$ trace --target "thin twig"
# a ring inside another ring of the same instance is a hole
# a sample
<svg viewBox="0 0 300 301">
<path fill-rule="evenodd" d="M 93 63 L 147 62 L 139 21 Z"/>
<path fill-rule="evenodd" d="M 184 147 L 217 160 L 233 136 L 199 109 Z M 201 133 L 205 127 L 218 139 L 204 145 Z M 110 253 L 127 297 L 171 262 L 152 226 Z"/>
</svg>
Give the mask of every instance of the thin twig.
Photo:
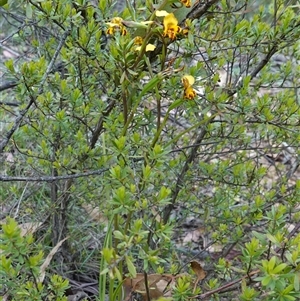
<svg viewBox="0 0 300 301">
<path fill-rule="evenodd" d="M 46 72 L 43 77 L 42 79 L 41 86 L 39 92 L 42 93 L 43 91 L 43 87 L 48 76 L 50 74 L 56 60 L 67 38 L 70 32 L 70 30 L 66 30 L 68 31 L 65 31 L 62 37 L 56 50 L 52 59 L 47 68 Z"/>
<path fill-rule="evenodd" d="M 265 56 L 251 73 L 250 76 L 251 80 L 255 78 L 260 71 L 265 67 L 270 60 L 273 55 L 277 52 L 278 48 L 277 44 L 276 46 L 275 44 Z M 231 90 L 228 94 L 228 97 L 230 97 L 237 93 L 243 86 L 243 80 L 244 79 L 240 80 L 235 89 Z"/>
<path fill-rule="evenodd" d="M 148 282 L 148 276 L 146 271 L 144 269 L 144 279 L 146 291 L 147 300 L 149 300 L 147 301 L 151 300 L 150 298 L 150 294 Z"/>
<path fill-rule="evenodd" d="M 208 297 L 212 295 L 220 292 L 223 291 L 228 288 L 240 282 L 244 279 L 248 278 L 248 276 L 244 276 L 236 280 L 230 282 L 218 288 L 202 294 L 197 296 L 193 296 L 193 298 L 196 298 L 201 300 Z M 255 270 L 248 274 L 251 276 L 256 274 L 260 272 L 260 270 Z"/>
<path fill-rule="evenodd" d="M 17 57 L 21 56 L 19 55 L 21 54 L 8 47 L 0 42 L 0 47 L 2 48 L 13 55 Z"/>
<path fill-rule="evenodd" d="M 97 142 L 102 130 L 103 130 L 103 124 L 105 119 L 113 109 L 116 103 L 115 99 L 113 99 L 108 105 L 105 111 L 103 112 L 98 121 L 92 136 L 89 145 L 90 149 L 96 148 L 95 147 Z"/>
<path fill-rule="evenodd" d="M 170 204 L 166 207 L 164 211 L 163 218 L 164 223 L 167 223 L 174 206 L 175 202 L 184 182 L 184 178 L 186 174 L 190 167 L 190 165 L 195 159 L 197 155 L 197 151 L 201 144 L 201 143 L 207 132 L 206 126 L 202 126 L 204 127 L 201 129 L 199 134 L 194 143 L 193 142 L 194 147 L 192 147 L 190 154 L 183 167 L 180 173 L 180 174 L 177 178 L 175 188 L 172 194 L 172 199 Z"/>
<path fill-rule="evenodd" d="M 1 102 L 0 100 L 0 105 L 10 106 L 17 107 L 21 105 L 21 103 L 17 102 Z"/>
<path fill-rule="evenodd" d="M 22 192 L 21 196 L 18 201 L 17 203 L 17 207 L 14 214 L 14 218 L 17 218 L 21 202 L 23 198 L 28 185 L 28 183 L 26 183 L 25 187 Z"/>
<path fill-rule="evenodd" d="M 106 171 L 110 169 L 108 168 L 105 168 L 101 169 L 88 172 L 75 174 L 70 175 L 56 176 L 51 176 L 31 177 L 16 177 L 0 175 L 0 182 L 10 182 L 14 181 L 25 182 L 50 182 L 64 180 L 69 179 L 73 179 L 83 177 L 99 175 L 103 174 Z"/>
<path fill-rule="evenodd" d="M 19 26 L 17 30 L 14 31 L 3 39 L 1 41 L 0 39 L 0 44 L 4 43 L 5 42 L 10 39 L 26 26 L 27 26 L 26 22 L 25 22 L 20 26 Z"/>
<path fill-rule="evenodd" d="M 3 82 L 1 86 L 0 87 L 0 92 L 8 89 L 16 87 L 18 84 L 18 82 L 14 81 L 6 81 L 8 82 Z"/>
</svg>

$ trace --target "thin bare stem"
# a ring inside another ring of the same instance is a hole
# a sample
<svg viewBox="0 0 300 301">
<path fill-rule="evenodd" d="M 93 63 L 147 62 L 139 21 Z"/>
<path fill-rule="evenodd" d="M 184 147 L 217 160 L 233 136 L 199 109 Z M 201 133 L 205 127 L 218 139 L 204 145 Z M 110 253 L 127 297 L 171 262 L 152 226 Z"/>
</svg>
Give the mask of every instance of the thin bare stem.
<svg viewBox="0 0 300 301">
<path fill-rule="evenodd" d="M 17 177 L 0 175 L 0 182 L 10 182 L 14 181 L 19 182 L 51 182 L 69 179 L 73 179 L 83 177 L 100 175 L 110 169 L 108 168 L 104 168 L 102 169 L 96 170 L 88 172 L 75 174 L 70 175 L 56 176 L 51 176 L 31 177 Z"/>
</svg>

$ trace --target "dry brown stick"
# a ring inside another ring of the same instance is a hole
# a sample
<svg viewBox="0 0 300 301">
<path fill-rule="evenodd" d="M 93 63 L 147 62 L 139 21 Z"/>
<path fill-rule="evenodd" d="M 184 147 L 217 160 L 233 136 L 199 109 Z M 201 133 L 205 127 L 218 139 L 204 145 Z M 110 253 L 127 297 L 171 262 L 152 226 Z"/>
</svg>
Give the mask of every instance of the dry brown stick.
<svg viewBox="0 0 300 301">
<path fill-rule="evenodd" d="M 200 130 L 200 132 L 198 136 L 193 144 L 195 145 L 191 150 L 190 154 L 185 163 L 177 179 L 174 190 L 173 190 L 171 203 L 164 209 L 163 218 L 164 223 L 167 223 L 171 213 L 174 207 L 175 202 L 184 182 L 184 178 L 190 167 L 190 165 L 195 159 L 197 155 L 198 148 L 200 147 L 201 143 L 205 136 L 207 132 L 207 130 L 205 126 Z"/>
<path fill-rule="evenodd" d="M 187 14 L 186 19 L 190 19 L 192 20 L 197 19 L 204 15 L 208 10 L 209 8 L 221 0 L 212 0 L 210 1 L 205 1 L 207 2 L 203 5 L 197 6 L 200 5 L 196 3 L 192 10 Z M 185 20 L 181 22 L 184 24 Z M 198 2 L 200 2 L 199 0 Z"/>
</svg>

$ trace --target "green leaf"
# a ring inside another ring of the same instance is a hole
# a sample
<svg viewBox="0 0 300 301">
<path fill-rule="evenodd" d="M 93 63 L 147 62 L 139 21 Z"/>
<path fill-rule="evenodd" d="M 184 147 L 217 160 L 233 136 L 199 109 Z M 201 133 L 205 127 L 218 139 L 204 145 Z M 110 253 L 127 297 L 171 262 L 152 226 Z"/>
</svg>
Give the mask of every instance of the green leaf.
<svg viewBox="0 0 300 301">
<path fill-rule="evenodd" d="M 163 77 L 161 74 L 158 74 L 158 75 L 154 77 L 145 85 L 140 94 L 139 97 L 141 100 L 141 97 L 145 95 L 147 92 L 152 91 L 154 87 L 156 87 L 159 82 L 162 81 Z"/>
<path fill-rule="evenodd" d="M 104 268 L 100 273 L 100 275 L 104 275 L 108 273 L 109 271 L 109 269 L 108 268 Z"/>
<path fill-rule="evenodd" d="M 0 0 L 0 6 L 5 6 L 3 5 L 7 4 L 8 1 L 6 0 Z"/>
<path fill-rule="evenodd" d="M 184 101 L 183 99 L 179 99 L 177 100 L 170 105 L 168 109 L 169 112 L 174 109 L 180 106 Z"/>
<path fill-rule="evenodd" d="M 275 236 L 274 236 L 269 233 L 268 232 L 267 237 L 268 239 L 275 244 L 278 244 L 278 241 Z"/>
<path fill-rule="evenodd" d="M 150 177 L 151 173 L 151 167 L 148 165 L 144 166 L 143 167 L 143 180 L 146 180 Z"/>
<path fill-rule="evenodd" d="M 113 233 L 115 238 L 119 240 L 123 240 L 124 239 L 124 235 L 118 230 L 115 230 Z"/>
<path fill-rule="evenodd" d="M 26 6 L 26 18 L 31 19 L 32 19 L 33 12 L 32 9 L 31 4 L 28 3 Z"/>
<path fill-rule="evenodd" d="M 295 291 L 299 292 L 297 291 L 299 291 L 300 281 L 300 273 L 298 272 L 299 273 L 295 273 L 294 278 L 294 287 Z"/>
<path fill-rule="evenodd" d="M 14 65 L 14 61 L 11 59 L 10 59 L 6 61 L 5 64 L 6 68 L 13 74 L 15 73 Z"/>
<path fill-rule="evenodd" d="M 267 269 L 268 267 L 268 271 L 273 271 L 274 268 L 276 263 L 276 257 L 274 256 L 269 260 L 268 264 Z"/>
<path fill-rule="evenodd" d="M 114 267 L 113 272 L 115 277 L 118 279 L 121 284 L 123 279 L 119 269 L 116 267 Z"/>
<path fill-rule="evenodd" d="M 158 198 L 160 199 L 158 200 L 162 200 L 166 198 L 170 195 L 171 191 L 170 189 L 164 186 L 162 186 L 160 190 Z"/>
<path fill-rule="evenodd" d="M 2 255 L 0 261 L 1 259 L 0 265 L 1 269 L 2 267 L 4 271 L 8 273 L 11 267 L 12 259 L 13 258 L 7 258 L 7 256 L 6 255 Z"/>
<path fill-rule="evenodd" d="M 6 224 L 2 225 L 2 228 L 4 235 L 5 238 L 10 238 L 17 237 L 19 236 L 21 231 L 18 226 L 17 222 L 12 218 L 7 218 L 6 220 Z"/>
<path fill-rule="evenodd" d="M 114 250 L 113 248 L 109 248 L 105 247 L 102 249 L 102 253 L 103 257 L 107 263 L 110 263 L 111 262 L 113 258 Z"/>
<path fill-rule="evenodd" d="M 130 274 L 133 278 L 136 278 L 136 273 L 137 275 L 136 269 L 131 260 L 129 256 L 125 256 L 126 264 L 127 264 L 128 270 Z"/>
<path fill-rule="evenodd" d="M 267 286 L 272 280 L 271 276 L 267 276 L 263 278 L 261 282 L 263 286 Z"/>
<path fill-rule="evenodd" d="M 283 263 L 281 264 L 279 264 L 279 265 L 274 268 L 276 269 L 273 269 L 273 273 L 275 274 L 279 274 L 282 270 L 286 268 L 287 264 Z"/>
</svg>

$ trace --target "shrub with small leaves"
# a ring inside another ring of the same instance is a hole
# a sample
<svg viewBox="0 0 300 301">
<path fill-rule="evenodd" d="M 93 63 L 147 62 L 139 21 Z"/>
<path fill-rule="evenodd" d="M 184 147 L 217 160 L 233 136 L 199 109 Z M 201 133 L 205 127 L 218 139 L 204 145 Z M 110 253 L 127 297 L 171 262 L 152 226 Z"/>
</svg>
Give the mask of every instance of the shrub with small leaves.
<svg viewBox="0 0 300 301">
<path fill-rule="evenodd" d="M 26 236 L 21 235 L 21 230 L 15 220 L 11 218 L 7 218 L 6 223 L 2 225 L 2 232 L 0 235 L 0 254 L 1 258 L 0 265 L 0 281 L 2 286 L 1 290 L 1 294 L 15 301 L 43 301 L 47 300 L 60 301 L 65 301 L 68 299 L 64 295 L 65 291 L 69 286 L 69 282 L 58 275 L 51 275 L 47 281 L 43 282 L 40 281 L 41 267 L 44 258 L 44 254 L 40 245 L 35 245 L 32 234 L 24 235 Z"/>
<path fill-rule="evenodd" d="M 0 155 L 5 167 L 1 173 L 0 198 L 3 205 L 19 203 L 18 213 L 31 216 L 33 220 L 49 220 L 46 249 L 63 241 L 61 253 L 54 260 L 56 269 L 77 279 L 90 272 L 99 285 L 95 295 L 104 301 L 107 294 L 112 301 L 122 298 L 122 284 L 125 278 L 131 285 L 125 287 L 128 299 L 141 288 L 149 300 L 149 286 L 157 288 L 162 299 L 166 297 L 158 281 L 172 279 L 187 267 L 186 261 L 200 259 L 197 283 L 192 284 L 187 276 L 179 279 L 171 293 L 176 301 L 191 298 L 218 300 L 294 300 L 299 294 L 299 181 L 300 51 L 300 17 L 298 0 L 162 0 L 111 1 L 67 0 L 9 0 L 0 10 L 0 21 L 8 30 L 0 33 L 1 49 L 5 63 L 0 59 L 0 74 L 8 83 L 0 86 L 5 93 L 0 104 Z M 62 279 L 50 277 L 46 287 L 37 281 L 44 250 L 33 243 L 32 237 L 21 237 L 11 221 L 4 228 L 4 250 L 5 286 L 12 295 L 23 298 L 27 295 L 63 298 Z M 191 217 L 196 220 L 191 233 L 187 222 Z M 172 272 L 172 277 L 160 275 Z"/>
</svg>

